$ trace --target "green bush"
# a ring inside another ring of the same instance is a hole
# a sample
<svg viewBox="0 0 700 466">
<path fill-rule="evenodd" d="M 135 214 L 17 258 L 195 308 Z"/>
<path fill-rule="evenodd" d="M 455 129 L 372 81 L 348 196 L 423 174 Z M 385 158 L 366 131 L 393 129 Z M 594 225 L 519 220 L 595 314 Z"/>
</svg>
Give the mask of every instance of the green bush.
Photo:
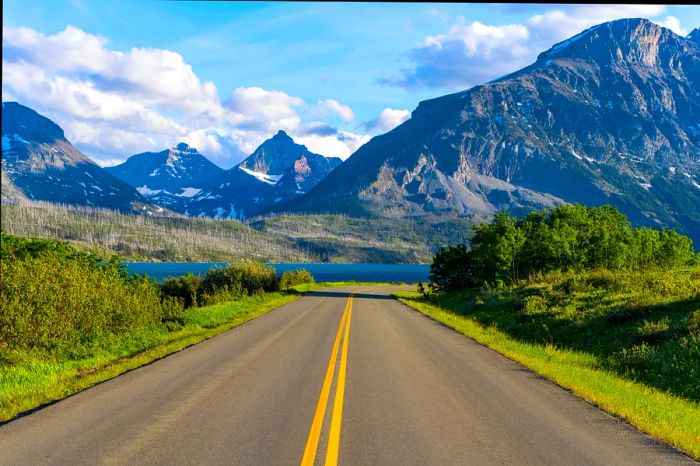
<svg viewBox="0 0 700 466">
<path fill-rule="evenodd" d="M 60 352 L 85 346 L 110 335 L 124 333 L 141 326 L 159 322 L 165 313 L 157 285 L 145 277 L 126 278 L 126 274 L 118 261 L 114 259 L 107 263 L 94 261 L 87 256 L 61 245 L 49 245 L 44 241 L 39 242 L 3 235 L 3 243 L 7 240 L 14 246 L 6 249 L 3 244 L 3 259 L 0 265 L 0 329 L 0 349 L 37 349 Z"/>
<path fill-rule="evenodd" d="M 304 268 L 295 270 L 288 271 L 283 273 L 280 280 L 280 289 L 287 289 L 293 286 L 302 284 L 311 283 L 315 283 L 315 279 L 309 271 Z"/>
<path fill-rule="evenodd" d="M 550 211 L 532 212 L 521 220 L 505 212 L 498 213 L 492 222 L 481 224 L 475 227 L 470 237 L 470 247 L 462 245 L 442 249 L 434 256 L 430 275 L 433 288 L 440 290 L 455 290 L 486 283 L 505 284 L 556 270 L 573 271 L 597 269 L 624 270 L 635 270 L 658 267 L 669 268 L 697 263 L 699 255 L 694 252 L 691 239 L 672 230 L 656 230 L 648 228 L 632 228 L 625 215 L 612 206 L 588 207 L 581 205 L 563 205 Z M 565 286 L 576 287 L 580 284 L 570 283 Z"/>
<path fill-rule="evenodd" d="M 0 357 L 14 351 L 32 351 L 67 356 L 78 354 L 88 349 L 104 348 L 112 337 L 140 331 L 152 325 L 165 324 L 168 329 L 175 330 L 181 327 L 186 316 L 183 311 L 187 308 L 278 290 L 279 280 L 274 269 L 255 262 L 244 262 L 224 268 L 213 268 L 203 279 L 190 273 L 176 278 L 170 278 L 159 284 L 144 276 L 128 276 L 117 255 L 106 261 L 99 257 L 77 249 L 62 241 L 24 238 L 2 233 L 0 251 Z"/>
<path fill-rule="evenodd" d="M 164 299 L 169 298 L 175 298 L 181 301 L 184 308 L 196 307 L 201 304 L 200 301 L 202 278 L 191 273 L 177 277 L 166 278 L 160 285 L 160 290 Z"/>
<path fill-rule="evenodd" d="M 547 312 L 548 307 L 548 303 L 546 298 L 540 295 L 532 295 L 524 298 L 523 303 L 523 307 L 522 312 L 525 314 L 538 314 L 542 313 Z"/>
<path fill-rule="evenodd" d="M 256 262 L 246 261 L 240 263 L 221 268 L 217 267 L 211 269 L 204 278 L 201 283 L 201 287 L 202 293 L 211 296 L 221 296 L 222 294 L 234 297 L 257 294 L 264 292 L 269 292 L 278 291 L 280 284 L 279 279 L 274 268 L 266 266 Z"/>
<path fill-rule="evenodd" d="M 464 244 L 442 248 L 435 254 L 430 270 L 429 281 L 430 279 L 430 288 L 437 291 L 452 291 L 468 287 L 474 285 L 473 269 L 468 248 Z"/>
</svg>

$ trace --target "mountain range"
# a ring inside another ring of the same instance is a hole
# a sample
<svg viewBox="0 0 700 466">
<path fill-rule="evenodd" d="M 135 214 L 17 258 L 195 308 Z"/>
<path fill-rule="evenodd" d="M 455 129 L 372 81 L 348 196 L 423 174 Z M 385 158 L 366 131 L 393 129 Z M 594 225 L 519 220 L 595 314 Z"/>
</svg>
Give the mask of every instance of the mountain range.
<svg viewBox="0 0 700 466">
<path fill-rule="evenodd" d="M 684 37 L 644 19 L 625 19 L 596 25 L 540 54 L 532 65 L 482 85 L 420 103 L 409 120 L 387 133 L 373 138 L 345 161 L 314 154 L 281 131 L 261 145 L 245 160 L 227 171 L 217 167 L 195 149 L 183 143 L 162 152 L 136 154 L 120 165 L 103 170 L 69 144 L 57 124 L 16 103 L 3 103 L 3 199 L 15 196 L 136 211 L 153 204 L 187 215 L 242 219 L 269 212 L 335 213 L 376 218 L 418 217 L 429 222 L 458 217 L 477 223 L 504 209 L 518 215 L 572 201 L 596 206 L 607 202 L 618 207 L 637 225 L 675 228 L 700 241 L 700 28 Z"/>
<path fill-rule="evenodd" d="M 236 166 L 217 177 L 188 203 L 185 213 L 189 215 L 215 217 L 242 218 L 248 217 L 267 207 L 296 198 L 317 184 L 341 163 L 341 159 L 334 157 L 325 157 L 309 151 L 306 146 L 295 143 L 285 131 L 280 131 L 260 145 L 251 155 Z"/>
<path fill-rule="evenodd" d="M 290 200 L 305 192 L 316 184 L 342 162 L 339 158 L 322 156 L 311 152 L 305 146 L 296 144 L 287 133 L 281 131 L 264 142 L 247 158 L 229 170 L 224 170 L 215 165 L 193 148 L 184 143 L 158 153 L 148 152 L 131 156 L 123 163 L 105 170 L 134 187 L 150 201 L 187 215 L 220 218 L 244 218 L 272 204 Z"/>
<path fill-rule="evenodd" d="M 465 91 L 421 102 L 410 119 L 390 132 L 373 138 L 306 195 L 276 210 L 312 212 L 339 212 L 373 216 L 438 215 L 462 215 L 478 221 L 502 209 L 518 214 L 563 202 L 578 202 L 591 205 L 611 203 L 627 214 L 634 224 L 676 228 L 700 240 L 700 32 L 696 29 L 686 39 L 645 19 L 627 19 L 605 23 L 586 30 L 540 54 L 535 63 L 519 71 Z"/>
</svg>

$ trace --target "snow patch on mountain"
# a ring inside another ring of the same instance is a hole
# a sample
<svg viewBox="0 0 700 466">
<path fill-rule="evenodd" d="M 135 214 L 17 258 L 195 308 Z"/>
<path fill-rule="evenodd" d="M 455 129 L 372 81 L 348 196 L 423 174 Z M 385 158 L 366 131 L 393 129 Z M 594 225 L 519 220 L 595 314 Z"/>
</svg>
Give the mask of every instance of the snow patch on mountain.
<svg viewBox="0 0 700 466">
<path fill-rule="evenodd" d="M 149 196 L 158 194 L 164 191 L 162 190 L 154 190 L 150 189 L 147 185 L 142 185 L 144 186 L 137 187 L 136 190 L 141 194 L 145 196 Z"/>
<path fill-rule="evenodd" d="M 190 198 L 196 195 L 203 190 L 201 188 L 187 187 L 183 188 L 182 192 L 175 195 L 182 197 L 186 197 Z"/>
<path fill-rule="evenodd" d="M 13 134 L 10 136 L 2 135 L 2 150 L 4 151 L 13 149 L 12 148 L 13 143 L 29 144 L 29 142 L 17 134 Z"/>
<path fill-rule="evenodd" d="M 276 185 L 279 180 L 283 177 L 283 174 L 277 175 L 271 175 L 257 172 L 246 168 L 242 166 L 237 167 L 244 172 L 256 178 L 261 181 L 271 185 Z"/>
</svg>

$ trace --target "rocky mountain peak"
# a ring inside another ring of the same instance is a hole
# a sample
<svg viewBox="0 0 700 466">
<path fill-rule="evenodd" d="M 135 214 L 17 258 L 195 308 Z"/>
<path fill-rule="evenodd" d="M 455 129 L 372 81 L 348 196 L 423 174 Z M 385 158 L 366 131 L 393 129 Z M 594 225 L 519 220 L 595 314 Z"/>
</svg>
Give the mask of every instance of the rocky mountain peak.
<svg viewBox="0 0 700 466">
<path fill-rule="evenodd" d="M 185 152 L 190 153 L 196 153 L 198 152 L 196 148 L 189 146 L 187 143 L 183 142 L 179 142 L 175 147 L 171 148 L 171 151 Z"/>
<path fill-rule="evenodd" d="M 408 216 L 461 216 L 476 222 L 501 209 L 518 214 L 563 202 L 617 205 L 635 224 L 674 227 L 700 241 L 700 93 L 700 47 L 670 30 L 643 19 L 627 19 L 600 24 L 549 48 L 534 64 L 497 80 L 452 94 L 421 102 L 411 118 L 391 131 L 370 140 L 310 191 L 283 208 L 304 212 L 356 212 L 363 215 Z"/>
<path fill-rule="evenodd" d="M 66 139 L 63 130 L 55 123 L 31 109 L 15 102 L 2 102 L 2 175 L 3 185 L 9 184 L 12 192 L 7 198 L 41 200 L 52 202 L 109 208 L 127 212 L 148 211 L 143 198 L 131 187 L 114 177 L 77 149 Z M 6 197 L 6 186 L 3 186 L 3 197 Z"/>
<path fill-rule="evenodd" d="M 281 140 L 288 141 L 292 141 L 293 143 L 293 139 L 283 130 L 278 130 L 278 132 L 270 139 L 274 140 L 283 141 Z"/>
<path fill-rule="evenodd" d="M 539 55 L 537 62 L 548 61 L 554 59 L 569 59 L 589 61 L 593 61 L 603 66 L 624 61 L 627 65 L 636 64 L 647 66 L 655 66 L 659 64 L 659 55 L 662 48 L 666 54 L 673 52 L 669 49 L 679 48 L 681 38 L 670 30 L 643 18 L 632 18 L 607 22 L 592 27 L 566 40 L 556 44 L 546 51 Z"/>
<path fill-rule="evenodd" d="M 274 136 L 264 142 L 247 158 L 239 165 L 242 168 L 264 174 L 273 175 L 279 175 L 304 153 L 308 153 L 308 149 L 304 145 L 298 144 L 283 130 L 279 130 Z"/>
<path fill-rule="evenodd" d="M 686 37 L 689 40 L 695 43 L 696 44 L 700 45 L 700 27 L 698 27 L 691 31 Z"/>
<path fill-rule="evenodd" d="M 2 102 L 2 136 L 10 136 L 15 135 L 25 140 L 40 143 L 52 143 L 58 141 L 66 142 L 64 132 L 57 124 L 33 110 L 16 102 Z"/>
</svg>

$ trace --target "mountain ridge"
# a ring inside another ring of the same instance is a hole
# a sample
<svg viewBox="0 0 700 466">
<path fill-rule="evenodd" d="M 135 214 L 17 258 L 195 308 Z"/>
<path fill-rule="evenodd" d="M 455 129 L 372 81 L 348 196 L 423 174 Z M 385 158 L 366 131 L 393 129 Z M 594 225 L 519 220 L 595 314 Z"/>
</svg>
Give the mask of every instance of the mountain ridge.
<svg viewBox="0 0 700 466">
<path fill-rule="evenodd" d="M 107 167 L 106 170 L 133 187 L 151 201 L 179 212 L 185 209 L 188 200 L 207 186 L 211 179 L 220 176 L 224 171 L 186 143 L 180 142 L 173 147 L 159 152 L 146 152 L 133 155 L 121 164 L 111 167 Z"/>
<path fill-rule="evenodd" d="M 63 130 L 54 122 L 30 108 L 15 102 L 2 102 L 2 197 L 5 202 L 20 202 L 26 199 L 47 201 L 67 204 L 109 208 L 130 213 L 159 213 L 164 210 L 149 204 L 138 192 L 97 165 L 94 161 L 74 147 L 65 137 Z"/>
<path fill-rule="evenodd" d="M 272 211 L 323 212 L 350 211 L 360 215 L 450 215 L 473 216 L 476 222 L 500 209 L 517 213 L 562 202 L 579 202 L 595 205 L 609 202 L 625 211 L 635 224 L 678 228 L 696 238 L 700 238 L 700 144 L 700 55 L 695 43 L 645 19 L 616 20 L 593 27 L 542 52 L 533 64 L 491 82 L 420 103 L 408 120 L 388 133 L 373 138 L 307 194 Z"/>
<path fill-rule="evenodd" d="M 244 218 L 255 214 L 268 206 L 293 199 L 314 186 L 342 162 L 338 157 L 326 157 L 309 151 L 307 147 L 296 143 L 285 131 L 281 130 L 265 141 L 249 156 L 237 165 L 224 172 L 199 193 L 187 204 L 187 215 L 236 218 Z"/>
</svg>

